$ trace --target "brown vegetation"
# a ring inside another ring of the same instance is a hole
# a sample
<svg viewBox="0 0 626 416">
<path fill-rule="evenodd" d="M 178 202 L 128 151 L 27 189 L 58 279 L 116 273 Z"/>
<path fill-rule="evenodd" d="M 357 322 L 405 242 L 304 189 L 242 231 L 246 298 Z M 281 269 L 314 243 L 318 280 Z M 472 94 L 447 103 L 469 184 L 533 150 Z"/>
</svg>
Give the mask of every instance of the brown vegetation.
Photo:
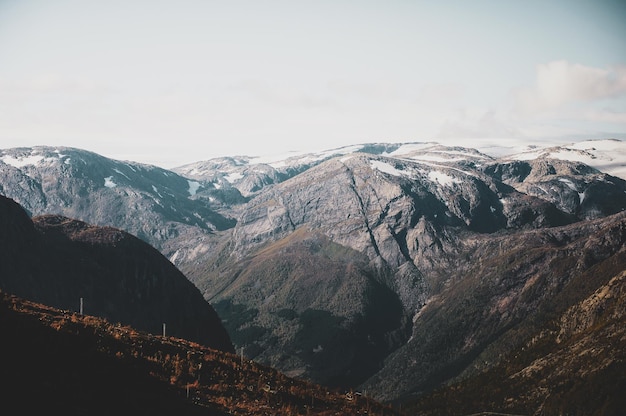
<svg viewBox="0 0 626 416">
<path fill-rule="evenodd" d="M 357 392 L 332 391 L 308 382 L 290 378 L 276 371 L 232 354 L 210 349 L 199 344 L 176 338 L 155 336 L 98 318 L 59 310 L 31 302 L 0 292 L 0 329 L 3 339 L 0 349 L 0 363 L 5 384 L 9 384 L 4 405 L 10 404 L 24 413 L 46 411 L 94 415 L 134 411 L 143 414 L 196 414 L 285 415 L 397 415 L 393 409 L 376 402 Z"/>
</svg>

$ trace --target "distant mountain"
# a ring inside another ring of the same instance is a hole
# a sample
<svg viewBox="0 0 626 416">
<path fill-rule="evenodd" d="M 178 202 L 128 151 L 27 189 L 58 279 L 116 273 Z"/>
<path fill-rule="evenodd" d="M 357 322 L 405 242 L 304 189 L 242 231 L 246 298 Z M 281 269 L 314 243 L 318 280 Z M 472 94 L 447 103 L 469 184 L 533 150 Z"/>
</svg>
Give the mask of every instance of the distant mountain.
<svg viewBox="0 0 626 416">
<path fill-rule="evenodd" d="M 626 181 L 601 169 L 619 173 L 626 164 L 624 142 L 605 140 L 542 148 L 523 148 L 493 155 L 486 151 L 428 143 L 388 143 L 353 146 L 319 153 L 272 158 L 232 157 L 200 162 L 175 169 L 177 173 L 135 168 L 139 184 L 147 174 L 158 191 L 157 178 L 177 178 L 171 188 L 172 198 L 158 198 L 151 186 L 141 188 L 114 175 L 122 162 L 97 159 L 108 168 L 99 172 L 92 191 L 102 199 L 69 198 L 67 207 L 56 206 L 61 212 L 80 205 L 83 221 L 107 211 L 116 228 L 153 230 L 139 234 L 169 257 L 215 307 L 235 344 L 248 357 L 294 375 L 332 386 L 361 386 L 382 400 L 409 400 L 422 393 L 500 365 L 501 360 L 529 341 L 526 336 L 554 321 L 543 312 L 551 298 L 607 260 L 624 269 L 622 239 L 618 237 L 626 204 Z M 69 183 L 91 185 L 79 172 L 88 172 L 90 163 L 80 164 L 70 180 L 53 169 L 51 177 L 58 178 L 59 186 L 50 188 L 43 179 L 47 154 L 67 154 L 69 150 L 35 148 L 2 150 L 0 168 L 9 175 L 0 181 L 3 193 L 37 201 L 38 188 L 55 195 Z M 17 186 L 20 175 L 32 179 L 32 188 Z M 572 307 L 583 298 L 573 298 L 562 304 L 562 308 Z M 599 249 L 584 245 L 588 240 L 597 242 Z M 168 216 L 172 213 L 188 212 L 187 216 Z M 217 220 L 208 220 L 203 213 L 210 213 Z"/>
<path fill-rule="evenodd" d="M 0 346 L 0 363 L 3 379 L 3 406 L 21 414 L 106 415 L 110 414 L 191 415 L 265 415 L 269 414 L 294 415 L 400 415 L 396 411 L 356 392 L 335 392 L 301 380 L 291 379 L 276 371 L 228 353 L 207 348 L 185 340 L 151 335 L 128 326 L 120 326 L 102 319 L 59 310 L 24 300 L 0 291 L 0 331 L 2 335 Z"/>
<path fill-rule="evenodd" d="M 208 236 L 233 226 L 235 221 L 218 213 L 221 203 L 244 200 L 237 190 L 218 190 L 208 183 L 202 183 L 181 177 L 173 172 L 156 167 L 137 163 L 112 160 L 84 150 L 60 147 L 34 147 L 0 150 L 0 193 L 15 200 L 33 215 L 56 214 L 84 221 L 96 225 L 113 226 L 124 230 L 151 244 L 169 257 L 183 246 L 189 247 L 190 262 L 196 251 L 203 250 Z M 186 244 L 178 244 L 179 239 Z M 183 258 L 181 249 L 178 255 Z"/>
<path fill-rule="evenodd" d="M 114 322 L 120 322 L 155 334 L 162 333 L 164 323 L 167 333 L 225 351 L 234 351 L 229 337 L 215 312 L 198 291 L 165 257 L 146 243 L 120 230 L 109 227 L 98 227 L 64 217 L 49 215 L 30 219 L 18 204 L 0 195 L 0 289 L 41 303 L 77 312 L 82 298 L 84 313 L 104 317 Z"/>
<path fill-rule="evenodd" d="M 218 252 L 199 264 L 181 266 L 217 309 L 237 346 L 244 346 L 249 355 L 289 372 L 331 385 L 357 384 L 389 365 L 389 354 L 405 345 L 420 328 L 419 313 L 452 282 L 463 279 L 459 272 L 475 261 L 469 248 L 478 240 L 498 238 L 524 246 L 523 240 L 515 240 L 523 231 L 575 224 L 570 233 L 583 221 L 617 213 L 626 207 L 625 182 L 577 162 L 543 159 L 526 162 L 500 162 L 478 153 L 454 149 L 430 149 L 430 161 L 400 158 L 359 153 L 330 159 L 284 182 L 262 190 L 245 206 L 231 235 Z M 416 385 L 396 386 L 384 394 L 384 381 L 399 375 L 391 371 L 367 384 L 367 389 L 390 401 L 409 393 Z M 416 379 L 408 355 L 398 362 L 406 380 Z M 493 264 L 501 259 L 498 250 L 490 250 L 483 254 L 485 260 Z M 433 326 L 443 332 L 448 321 L 440 319 Z M 476 342 L 483 346 L 489 339 L 478 338 Z M 541 266 L 550 271 L 549 263 Z"/>
</svg>

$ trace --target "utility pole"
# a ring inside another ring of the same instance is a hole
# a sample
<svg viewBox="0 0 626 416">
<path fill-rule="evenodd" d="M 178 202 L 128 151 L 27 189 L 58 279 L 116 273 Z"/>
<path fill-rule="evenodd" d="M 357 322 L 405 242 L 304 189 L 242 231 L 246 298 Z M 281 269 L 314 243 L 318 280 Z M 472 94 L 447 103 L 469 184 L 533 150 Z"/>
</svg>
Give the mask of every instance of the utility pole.
<svg viewBox="0 0 626 416">
<path fill-rule="evenodd" d="M 79 311 L 80 315 L 83 315 L 83 297 L 80 297 L 80 302 Z"/>
</svg>

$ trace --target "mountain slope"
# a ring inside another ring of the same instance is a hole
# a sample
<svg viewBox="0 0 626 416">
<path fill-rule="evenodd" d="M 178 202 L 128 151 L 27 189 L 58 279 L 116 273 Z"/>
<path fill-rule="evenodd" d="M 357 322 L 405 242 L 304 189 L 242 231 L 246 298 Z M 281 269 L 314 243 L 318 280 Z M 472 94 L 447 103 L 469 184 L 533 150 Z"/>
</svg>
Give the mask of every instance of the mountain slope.
<svg viewBox="0 0 626 416">
<path fill-rule="evenodd" d="M 4 336 L 0 348 L 0 363 L 4 372 L 3 405 L 24 414 L 44 413 L 101 415 L 122 413 L 166 415 L 172 414 L 251 415 L 281 414 L 286 415 L 321 415 L 346 414 L 398 415 L 395 411 L 359 394 L 334 392 L 300 380 L 290 379 L 274 370 L 246 361 L 232 354 L 210 349 L 181 339 L 149 335 L 127 326 L 114 325 L 103 319 L 71 313 L 20 299 L 0 291 L 0 330 Z"/>
<path fill-rule="evenodd" d="M 250 357 L 322 383 L 357 384 L 387 365 L 384 358 L 409 340 L 413 318 L 430 299 L 438 295 L 471 258 L 465 247 L 476 239 L 491 240 L 496 234 L 499 241 L 516 241 L 519 231 L 573 224 L 585 219 L 615 213 L 626 207 L 626 183 L 579 164 L 543 159 L 525 165 L 525 177 L 513 180 L 517 166 L 507 165 L 475 152 L 468 152 L 469 158 L 459 157 L 460 149 L 437 148 L 429 152 L 454 156 L 442 161 L 425 161 L 423 152 L 404 159 L 358 153 L 330 159 L 284 182 L 263 189 L 246 204 L 228 241 L 198 265 L 182 266 L 185 272 L 215 306 L 237 345 L 244 348 Z M 589 199 L 581 201 L 570 184 L 583 184 Z M 408 381 L 413 370 L 401 360 L 396 369 Z M 534 196 L 524 185 L 549 188 L 551 192 Z M 408 392 L 399 387 L 381 398 L 394 399 Z M 384 381 L 367 384 L 368 390 L 383 393 Z M 444 330 L 447 326 L 446 320 L 438 320 L 429 331 Z M 325 323 L 325 331 L 311 325 L 312 317 Z M 496 250 L 483 255 L 497 263 Z M 383 375 L 381 379 L 395 378 L 392 371 Z"/>
<path fill-rule="evenodd" d="M 63 309 L 78 310 L 83 298 L 85 313 L 101 316 L 154 333 L 160 333 L 164 322 L 171 333 L 224 351 L 232 351 L 232 344 L 217 315 L 195 287 L 165 258 L 156 250 L 140 240 L 118 229 L 91 226 L 85 223 L 58 216 L 37 217 L 32 221 L 17 203 L 0 195 L 0 288 L 14 294 Z"/>
<path fill-rule="evenodd" d="M 0 150 L 0 193 L 15 200 L 33 215 L 56 214 L 98 225 L 120 228 L 142 239 L 158 249 L 168 257 L 178 251 L 178 258 L 183 259 L 187 253 L 192 259 L 194 250 L 209 250 L 204 246 L 211 235 L 234 226 L 234 220 L 217 212 L 223 201 L 238 201 L 241 196 L 232 195 L 233 191 L 216 190 L 211 184 L 187 179 L 167 170 L 137 163 L 112 160 L 84 150 L 60 147 L 34 147 Z M 181 242 L 196 241 L 195 247 L 183 251 Z"/>
<path fill-rule="evenodd" d="M 626 400 L 623 393 L 626 388 L 626 316 L 626 272 L 622 271 L 608 280 L 604 279 L 591 294 L 585 289 L 579 301 L 565 310 L 559 310 L 555 318 L 543 329 L 537 328 L 520 348 L 507 355 L 499 364 L 481 373 L 474 375 L 425 395 L 404 408 L 414 413 L 426 415 L 465 414 L 484 411 L 531 414 L 612 415 L 622 415 Z M 599 271 L 595 270 L 583 278 L 588 280 Z"/>
<path fill-rule="evenodd" d="M 580 302 L 626 268 L 626 215 L 622 213 L 604 219 L 556 228 L 536 230 L 496 237 L 478 236 L 464 242 L 463 257 L 468 260 L 465 264 L 459 263 L 451 278 L 414 318 L 411 340 L 387 359 L 384 369 L 366 383 L 363 388 L 375 389 L 381 399 L 398 399 L 413 393 L 425 392 L 458 376 L 467 376 L 500 364 L 511 351 L 517 351 L 539 334 L 551 327 L 551 322 L 567 310 Z"/>
</svg>

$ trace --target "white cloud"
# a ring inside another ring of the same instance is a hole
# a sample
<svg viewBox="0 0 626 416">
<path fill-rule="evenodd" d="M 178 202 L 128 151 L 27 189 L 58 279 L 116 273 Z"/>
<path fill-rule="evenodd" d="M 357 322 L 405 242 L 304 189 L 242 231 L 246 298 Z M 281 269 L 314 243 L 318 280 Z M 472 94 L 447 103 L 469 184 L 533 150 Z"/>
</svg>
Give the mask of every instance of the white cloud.
<svg viewBox="0 0 626 416">
<path fill-rule="evenodd" d="M 457 112 L 456 116 L 448 118 L 442 125 L 437 138 L 445 139 L 464 138 L 487 138 L 510 137 L 518 137 L 520 133 L 515 125 L 504 115 L 500 114 L 493 110 L 476 108 L 466 108 Z"/>
<path fill-rule="evenodd" d="M 269 82 L 256 79 L 247 79 L 230 86 L 230 91 L 236 91 L 245 93 L 263 102 L 284 107 L 315 108 L 333 106 L 334 104 L 333 100 L 322 94 L 307 92 L 299 88 L 295 88 L 281 85 L 271 84 Z"/>
<path fill-rule="evenodd" d="M 613 111 L 609 109 L 597 110 L 592 109 L 586 111 L 582 114 L 582 118 L 588 121 L 596 122 L 609 123 L 626 124 L 626 112 Z"/>
<path fill-rule="evenodd" d="M 626 96 L 626 66 L 618 66 L 607 69 L 597 68 L 577 64 L 573 64 L 563 60 L 538 65 L 536 69 L 536 82 L 534 86 L 529 88 L 521 88 L 514 93 L 515 105 L 517 111 L 523 114 L 536 114 L 561 108 L 570 104 L 582 102 L 591 102 L 604 99 Z"/>
<path fill-rule="evenodd" d="M 455 101 L 463 97 L 466 89 L 463 85 L 456 83 L 448 83 L 446 84 L 432 84 L 422 87 L 419 92 L 418 101 L 421 103 L 426 103 L 430 105 L 434 102 L 446 102 Z"/>
</svg>

